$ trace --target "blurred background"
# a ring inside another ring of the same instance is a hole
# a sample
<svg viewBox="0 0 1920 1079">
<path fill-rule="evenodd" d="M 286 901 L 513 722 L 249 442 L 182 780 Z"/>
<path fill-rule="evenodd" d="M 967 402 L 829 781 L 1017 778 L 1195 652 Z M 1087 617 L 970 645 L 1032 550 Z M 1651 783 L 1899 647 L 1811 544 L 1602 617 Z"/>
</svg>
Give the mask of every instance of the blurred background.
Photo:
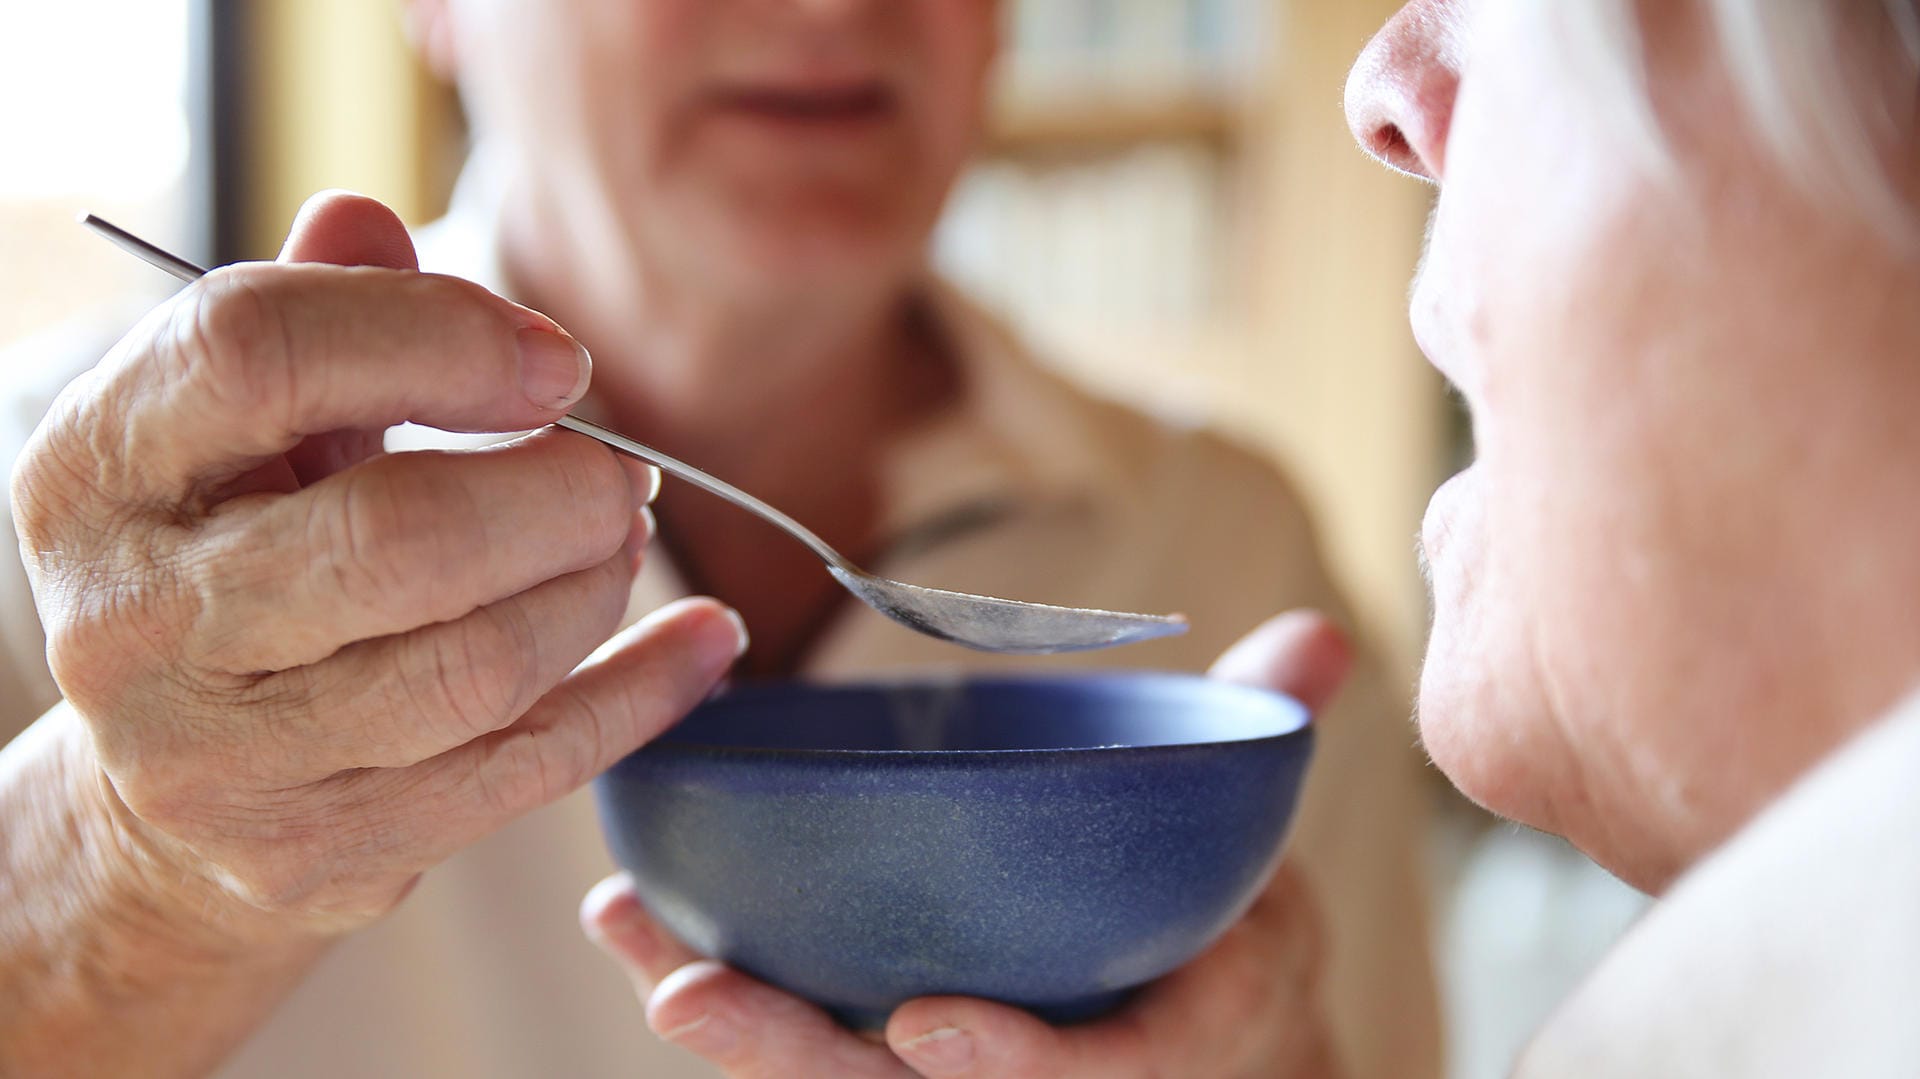
<svg viewBox="0 0 1920 1079">
<path fill-rule="evenodd" d="M 1345 129 L 1339 103 L 1347 65 L 1398 4 L 1389 0 L 1004 0 L 1006 37 L 989 132 L 935 239 L 935 265 L 1024 332 L 1058 367 L 1100 392 L 1149 409 L 1217 424 L 1284 463 L 1316 511 L 1323 546 L 1375 646 L 1412 693 L 1427 615 L 1412 548 L 1428 493 L 1470 453 L 1465 423 L 1406 330 L 1406 293 L 1432 191 L 1361 158 Z M 395 0 L 0 0 L 0 148 L 0 347 L 79 319 L 130 318 L 170 282 L 76 227 L 75 213 L 91 209 L 204 263 L 273 256 L 300 202 L 319 188 L 345 187 L 383 199 L 411 223 L 429 222 L 444 206 L 465 149 L 458 101 L 419 68 L 403 38 Z M 1503 1075 L 1526 1032 L 1640 910 L 1644 901 L 1556 841 L 1492 821 L 1457 798 L 1436 773 L 1432 897 L 1448 1012 L 1450 1074 L 1465 1079 Z"/>
</svg>

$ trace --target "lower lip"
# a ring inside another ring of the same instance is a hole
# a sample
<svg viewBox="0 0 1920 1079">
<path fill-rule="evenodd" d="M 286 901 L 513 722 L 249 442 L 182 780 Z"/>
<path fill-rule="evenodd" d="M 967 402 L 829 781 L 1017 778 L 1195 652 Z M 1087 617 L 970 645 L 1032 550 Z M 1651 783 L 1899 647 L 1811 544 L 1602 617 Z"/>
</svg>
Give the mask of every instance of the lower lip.
<svg viewBox="0 0 1920 1079">
<path fill-rule="evenodd" d="M 895 114 L 894 108 L 884 106 L 829 110 L 814 112 L 761 107 L 750 104 L 723 102 L 714 106 L 710 114 L 731 128 L 773 137 L 817 139 L 860 138 L 882 131 Z"/>
</svg>

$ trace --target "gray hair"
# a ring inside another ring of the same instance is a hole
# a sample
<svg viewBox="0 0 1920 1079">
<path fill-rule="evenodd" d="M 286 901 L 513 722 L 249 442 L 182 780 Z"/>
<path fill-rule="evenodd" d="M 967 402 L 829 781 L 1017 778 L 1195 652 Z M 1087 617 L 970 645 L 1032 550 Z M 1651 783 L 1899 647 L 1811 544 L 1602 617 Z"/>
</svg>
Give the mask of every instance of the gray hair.
<svg viewBox="0 0 1920 1079">
<path fill-rule="evenodd" d="M 1920 0 L 1701 0 L 1711 17 L 1728 70 L 1755 128 L 1787 171 L 1814 193 L 1838 201 L 1886 233 L 1892 241 L 1920 252 L 1920 213 L 1912 202 L 1916 179 L 1897 170 L 1912 167 L 1920 134 Z M 1627 104 L 1615 114 L 1621 131 L 1656 167 L 1668 161 L 1646 89 L 1633 0 L 1532 0 L 1550 7 L 1579 70 L 1573 74 L 1598 84 L 1610 98 Z M 1889 94 L 1881 75 L 1889 58 L 1897 65 L 1894 83 L 1905 92 Z"/>
</svg>

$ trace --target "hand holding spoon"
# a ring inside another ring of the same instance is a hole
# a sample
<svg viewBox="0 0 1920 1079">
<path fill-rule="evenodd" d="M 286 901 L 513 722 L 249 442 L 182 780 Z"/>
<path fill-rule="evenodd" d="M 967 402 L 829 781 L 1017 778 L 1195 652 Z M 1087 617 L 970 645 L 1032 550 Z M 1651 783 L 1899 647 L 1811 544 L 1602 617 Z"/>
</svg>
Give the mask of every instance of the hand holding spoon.
<svg viewBox="0 0 1920 1079">
<path fill-rule="evenodd" d="M 1159 616 L 1045 605 L 929 588 L 880 577 L 862 570 L 784 512 L 715 477 L 663 453 L 589 421 L 568 414 L 554 424 L 590 437 L 752 512 L 785 531 L 820 557 L 832 574 L 852 595 L 892 620 L 918 632 L 983 651 L 1038 654 L 1097 649 L 1183 633 L 1188 626 L 1183 616 Z M 129 252 L 189 283 L 209 271 L 159 248 L 91 214 L 82 222 Z"/>
</svg>

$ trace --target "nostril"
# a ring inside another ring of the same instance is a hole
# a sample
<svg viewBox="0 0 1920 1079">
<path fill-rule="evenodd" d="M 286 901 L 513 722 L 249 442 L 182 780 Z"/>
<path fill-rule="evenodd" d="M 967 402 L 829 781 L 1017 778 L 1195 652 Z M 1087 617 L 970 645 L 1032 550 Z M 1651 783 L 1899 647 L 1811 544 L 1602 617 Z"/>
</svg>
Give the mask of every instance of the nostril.
<svg viewBox="0 0 1920 1079">
<path fill-rule="evenodd" d="M 1420 171 L 1415 152 L 1401 128 L 1397 125 L 1389 123 L 1375 129 L 1368 141 L 1368 150 L 1393 167 L 1410 172 Z"/>
</svg>

